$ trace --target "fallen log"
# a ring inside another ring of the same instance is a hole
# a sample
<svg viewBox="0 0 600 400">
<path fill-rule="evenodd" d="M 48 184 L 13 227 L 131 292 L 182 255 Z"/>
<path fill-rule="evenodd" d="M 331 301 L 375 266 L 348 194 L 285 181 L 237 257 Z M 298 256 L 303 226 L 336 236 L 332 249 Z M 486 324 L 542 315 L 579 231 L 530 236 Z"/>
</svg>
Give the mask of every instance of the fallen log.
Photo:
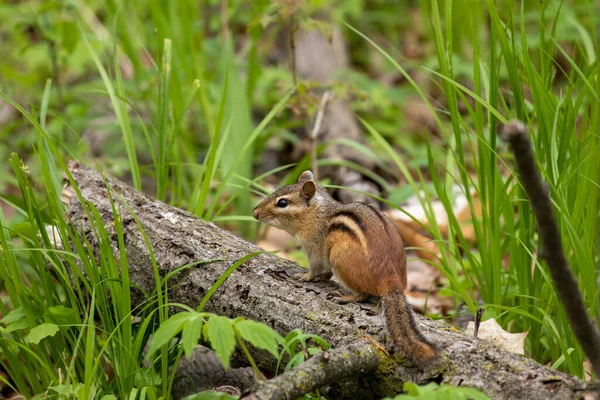
<svg viewBox="0 0 600 400">
<path fill-rule="evenodd" d="M 130 210 L 141 223 L 151 245 L 162 277 L 181 266 L 206 259 L 225 259 L 185 270 L 169 278 L 169 300 L 195 308 L 212 285 L 236 260 L 261 249 L 255 245 L 181 210 L 154 199 L 113 178 L 103 176 L 95 171 L 72 161 L 68 167 L 83 199 L 97 209 L 109 234 L 114 233 L 114 217 L 108 194 L 108 189 L 120 208 L 132 285 L 143 289 L 132 293 L 132 308 L 145 300 L 143 292 L 152 293 L 155 281 L 146 243 Z M 529 399 L 550 399 L 575 398 L 589 392 L 582 380 L 541 365 L 530 359 L 503 350 L 463 334 L 454 327 L 418 316 L 417 320 L 425 336 L 443 349 L 441 361 L 425 367 L 416 365 L 397 353 L 388 355 L 372 346 L 380 359 L 377 370 L 330 383 L 322 392 L 328 398 L 368 399 L 394 395 L 400 392 L 404 382 L 411 381 L 420 384 L 434 382 L 477 388 L 494 398 Z M 330 300 L 330 293 L 337 288 L 334 282 L 299 282 L 291 279 L 291 274 L 301 272 L 299 265 L 270 254 L 261 254 L 249 260 L 231 274 L 206 305 L 205 311 L 231 317 L 241 316 L 267 324 L 283 335 L 296 328 L 321 336 L 335 348 L 363 342 L 365 338 L 389 348 L 389 341 L 383 318 L 374 305 L 356 304 L 339 305 Z M 97 238 L 71 182 L 67 180 L 63 193 L 68 217 L 93 246 L 97 246 Z M 256 351 L 253 355 L 262 371 L 274 371 L 275 362 L 268 353 Z M 115 257 L 119 256 L 117 237 L 115 233 L 112 244 Z"/>
</svg>

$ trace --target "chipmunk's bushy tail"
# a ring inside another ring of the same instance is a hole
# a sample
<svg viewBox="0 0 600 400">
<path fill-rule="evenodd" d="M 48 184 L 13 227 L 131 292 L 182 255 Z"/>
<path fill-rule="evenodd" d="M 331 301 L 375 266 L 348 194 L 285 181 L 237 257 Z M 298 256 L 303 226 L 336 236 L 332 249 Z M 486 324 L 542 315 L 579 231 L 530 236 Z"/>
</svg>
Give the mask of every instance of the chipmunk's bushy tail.
<svg viewBox="0 0 600 400">
<path fill-rule="evenodd" d="M 395 345 L 401 348 L 408 357 L 421 364 L 426 364 L 434 360 L 438 357 L 438 349 L 424 337 L 416 323 L 411 309 L 402 290 L 393 290 L 383 297 L 384 313 L 388 329 Z"/>
</svg>

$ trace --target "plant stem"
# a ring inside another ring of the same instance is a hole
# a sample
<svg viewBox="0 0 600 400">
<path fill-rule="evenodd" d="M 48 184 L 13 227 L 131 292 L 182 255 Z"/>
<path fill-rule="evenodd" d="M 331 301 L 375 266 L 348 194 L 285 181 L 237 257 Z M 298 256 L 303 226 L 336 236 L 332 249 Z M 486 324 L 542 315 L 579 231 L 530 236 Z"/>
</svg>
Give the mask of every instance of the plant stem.
<svg viewBox="0 0 600 400">
<path fill-rule="evenodd" d="M 264 378 L 263 374 L 262 374 L 250 353 L 248 349 L 245 345 L 241 337 L 237 331 L 236 332 L 236 340 L 238 344 L 244 353 L 246 357 L 250 363 L 257 376 L 257 379 L 262 381 Z"/>
</svg>

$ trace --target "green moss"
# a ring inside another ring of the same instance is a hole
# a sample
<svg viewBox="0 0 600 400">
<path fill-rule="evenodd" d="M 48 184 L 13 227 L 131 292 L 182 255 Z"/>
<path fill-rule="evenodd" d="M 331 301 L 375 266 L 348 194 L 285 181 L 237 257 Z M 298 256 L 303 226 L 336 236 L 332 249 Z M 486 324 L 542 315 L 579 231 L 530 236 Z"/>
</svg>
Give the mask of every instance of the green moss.
<svg viewBox="0 0 600 400">
<path fill-rule="evenodd" d="M 373 347 L 378 355 L 380 360 L 376 373 L 380 380 L 378 384 L 378 394 L 381 396 L 392 396 L 398 393 L 399 388 L 402 388 L 404 381 L 395 372 L 396 366 L 400 363 L 405 362 L 407 359 L 400 354 L 396 353 L 391 356 L 387 355 L 375 347 Z"/>
</svg>

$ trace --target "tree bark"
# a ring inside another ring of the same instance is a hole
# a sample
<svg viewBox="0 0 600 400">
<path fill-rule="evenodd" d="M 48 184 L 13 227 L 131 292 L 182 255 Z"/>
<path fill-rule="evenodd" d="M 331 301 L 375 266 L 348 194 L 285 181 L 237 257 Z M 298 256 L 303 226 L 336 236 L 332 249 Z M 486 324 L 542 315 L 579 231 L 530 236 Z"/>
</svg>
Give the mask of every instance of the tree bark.
<svg viewBox="0 0 600 400">
<path fill-rule="evenodd" d="M 317 82 L 322 85 L 331 85 L 342 78 L 339 75 L 340 71 L 348 70 L 350 61 L 342 30 L 331 22 L 329 17 L 324 15 L 323 20 L 331 25 L 331 36 L 327 37 L 317 28 L 307 31 L 303 29 L 294 30 L 294 46 L 293 51 L 296 61 L 291 66 L 297 69 L 296 73 L 304 79 Z M 324 115 L 318 131 L 318 140 L 312 140 L 311 145 L 313 149 L 316 144 L 327 140 L 347 139 L 353 142 L 364 143 L 364 135 L 357 119 L 348 102 L 343 99 L 333 99 L 324 108 Z M 333 178 L 335 184 L 342 186 L 375 194 L 379 194 L 379 190 L 376 184 L 367 180 L 359 173 L 345 166 L 327 167 L 328 175 Z M 352 147 L 338 143 L 328 146 L 324 151 L 323 157 L 335 159 L 341 159 L 353 161 L 369 169 L 374 169 L 374 162 Z M 376 201 L 370 196 L 352 190 L 342 190 L 337 193 L 342 202 L 360 201 L 375 205 Z M 306 128 L 308 137 L 314 126 Z"/>
<path fill-rule="evenodd" d="M 353 375 L 362 374 L 375 370 L 379 364 L 379 357 L 371 345 L 365 343 L 356 343 L 329 351 L 321 352 L 295 368 L 270 380 L 261 382 L 253 388 L 252 392 L 242 397 L 242 400 L 282 400 L 298 398 L 330 383 Z"/>
<path fill-rule="evenodd" d="M 97 209 L 109 234 L 114 233 L 113 214 L 107 191 L 111 191 L 121 213 L 131 282 L 150 294 L 154 288 L 154 277 L 148 250 L 136 222 L 129 211 L 129 206 L 140 222 L 151 244 L 161 276 L 183 265 L 208 259 L 222 258 L 226 260 L 186 269 L 169 279 L 169 300 L 195 308 L 212 285 L 234 261 L 252 252 L 261 251 L 257 246 L 179 209 L 167 205 L 133 189 L 120 181 L 100 174 L 77 163 L 71 163 L 68 168 L 85 201 Z M 321 392 L 328 398 L 372 399 L 399 393 L 404 382 L 410 381 L 420 384 L 436 382 L 477 388 L 495 398 L 529 399 L 572 398 L 583 395 L 586 386 L 579 379 L 541 365 L 527 358 L 507 352 L 480 340 L 467 337 L 451 326 L 417 316 L 417 320 L 426 337 L 443 349 L 440 362 L 424 367 L 416 365 L 397 353 L 389 356 L 376 349 L 380 359 L 378 370 L 333 383 Z M 338 305 L 330 300 L 330 292 L 337 288 L 334 282 L 305 283 L 292 280 L 290 276 L 301 271 L 298 265 L 271 254 L 263 254 L 249 260 L 231 274 L 206 305 L 205 311 L 231 317 L 241 316 L 267 324 L 283 335 L 296 328 L 321 336 L 335 348 L 361 341 L 366 336 L 386 347 L 390 343 L 382 316 L 373 305 L 357 304 Z M 70 182 L 66 183 L 63 193 L 69 219 L 87 238 L 93 247 L 98 243 L 83 207 Z M 260 368 L 266 371 L 274 371 L 274 360 L 268 353 L 256 351 L 254 355 Z M 132 308 L 145 300 L 142 291 L 132 294 Z M 112 244 L 115 257 L 119 256 L 116 233 Z"/>
</svg>

